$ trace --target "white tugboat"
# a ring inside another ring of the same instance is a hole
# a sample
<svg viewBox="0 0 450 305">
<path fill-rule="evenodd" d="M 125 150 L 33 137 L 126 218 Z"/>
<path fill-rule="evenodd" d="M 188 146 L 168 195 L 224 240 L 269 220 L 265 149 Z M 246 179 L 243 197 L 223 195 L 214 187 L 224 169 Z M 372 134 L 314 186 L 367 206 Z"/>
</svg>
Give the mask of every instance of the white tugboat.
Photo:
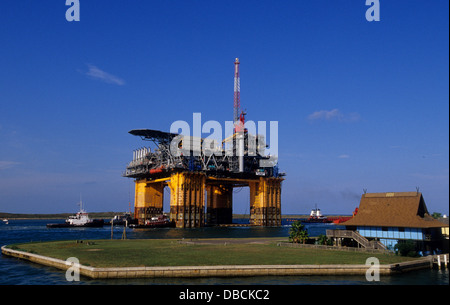
<svg viewBox="0 0 450 305">
<path fill-rule="evenodd" d="M 307 223 L 328 223 L 333 222 L 325 216 L 323 216 L 320 210 L 320 209 L 317 208 L 317 204 L 314 209 L 311 210 L 310 216 L 308 219 L 304 220 L 302 220 L 302 222 Z"/>
<path fill-rule="evenodd" d="M 80 211 L 75 215 L 70 216 L 66 219 L 64 223 L 47 224 L 47 227 L 51 228 L 74 227 L 101 227 L 105 224 L 103 219 L 90 219 L 87 212 L 82 208 L 82 202 L 80 199 Z"/>
</svg>

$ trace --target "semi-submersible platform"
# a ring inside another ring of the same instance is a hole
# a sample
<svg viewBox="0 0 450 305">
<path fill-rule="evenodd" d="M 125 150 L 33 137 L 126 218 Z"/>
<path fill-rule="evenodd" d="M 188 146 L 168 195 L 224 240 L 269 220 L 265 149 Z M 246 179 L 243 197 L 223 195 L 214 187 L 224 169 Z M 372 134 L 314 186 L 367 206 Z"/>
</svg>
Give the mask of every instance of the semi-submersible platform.
<svg viewBox="0 0 450 305">
<path fill-rule="evenodd" d="M 265 153 L 266 143 L 263 135 L 251 135 L 245 127 L 245 114 L 240 108 L 240 92 L 239 61 L 236 57 L 235 64 L 234 95 L 234 127 L 232 135 L 220 143 L 216 141 L 156 130 L 144 129 L 131 130 L 129 133 L 156 144 L 154 150 L 146 147 L 133 151 L 133 160 L 129 163 L 123 176 L 135 179 L 134 219 L 142 226 L 152 218 L 163 214 L 164 188 L 170 187 L 170 220 L 176 227 L 183 228 L 201 227 L 207 225 L 232 224 L 233 187 L 250 187 L 250 225 L 261 226 L 281 226 L 281 187 L 284 174 L 278 171 L 277 160 Z"/>
</svg>

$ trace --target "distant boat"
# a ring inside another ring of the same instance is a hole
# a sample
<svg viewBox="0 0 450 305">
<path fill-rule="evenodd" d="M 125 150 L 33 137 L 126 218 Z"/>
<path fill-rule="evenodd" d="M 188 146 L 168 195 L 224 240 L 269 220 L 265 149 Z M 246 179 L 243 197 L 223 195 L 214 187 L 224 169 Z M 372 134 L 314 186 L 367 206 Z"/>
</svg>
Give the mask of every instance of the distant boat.
<svg viewBox="0 0 450 305">
<path fill-rule="evenodd" d="M 104 224 L 107 225 L 127 225 L 127 224 L 129 225 L 133 223 L 134 223 L 134 219 L 132 218 L 130 213 L 125 213 L 121 215 L 116 215 L 112 218 L 110 222 Z"/>
<path fill-rule="evenodd" d="M 328 217 L 322 215 L 320 209 L 317 208 L 317 205 L 314 210 L 313 208 L 312 210 L 309 218 L 307 219 L 302 220 L 303 223 L 329 223 L 340 224 L 350 219 L 356 215 L 358 211 L 358 207 L 357 209 L 356 207 L 352 215 L 353 216 L 332 216 Z"/>
<path fill-rule="evenodd" d="M 309 218 L 307 219 L 302 220 L 301 222 L 306 223 L 329 223 L 333 222 L 325 216 L 323 216 L 320 210 L 320 209 L 317 208 L 317 204 L 316 206 L 313 210 L 312 208 Z"/>
<path fill-rule="evenodd" d="M 103 227 L 104 223 L 104 219 L 90 219 L 87 212 L 82 208 L 82 203 L 81 200 L 79 204 L 80 206 L 80 211 L 75 214 L 77 215 L 70 216 L 66 219 L 64 223 L 59 223 L 47 224 L 48 229 L 49 228 L 53 228 L 76 227 Z"/>
<path fill-rule="evenodd" d="M 130 227 L 133 228 L 156 228 L 169 227 L 173 227 L 175 222 L 171 222 L 167 216 L 163 215 L 159 215 L 159 216 L 152 217 L 149 221 L 148 219 L 143 223 L 145 224 L 131 224 Z"/>
<path fill-rule="evenodd" d="M 4 220 L 3 218 L 3 222 L 6 224 L 9 224 L 9 220 L 5 218 Z"/>
</svg>

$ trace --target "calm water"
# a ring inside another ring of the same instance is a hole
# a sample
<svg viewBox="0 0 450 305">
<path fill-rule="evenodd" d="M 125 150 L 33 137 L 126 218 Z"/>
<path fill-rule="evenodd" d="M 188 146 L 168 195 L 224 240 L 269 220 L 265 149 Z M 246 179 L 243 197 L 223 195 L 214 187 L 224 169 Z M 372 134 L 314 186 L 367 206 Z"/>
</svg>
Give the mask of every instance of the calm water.
<svg viewBox="0 0 450 305">
<path fill-rule="evenodd" d="M 420 285 L 424 284 L 439 285 L 449 285 L 448 270 L 441 271 L 437 270 L 423 270 L 400 275 L 381 277 L 381 282 L 367 282 L 364 276 L 304 276 L 232 278 L 182 279 L 144 279 L 122 280 L 93 280 L 82 277 L 80 282 L 75 284 L 100 284 L 104 285 L 115 284 L 213 284 L 233 285 L 237 284 L 250 285 L 256 284 L 271 285 L 368 285 L 386 284 L 393 285 Z M 4 245 L 21 242 L 82 239 L 108 239 L 112 236 L 110 227 L 96 228 L 68 228 L 48 229 L 45 224 L 57 221 L 39 220 L 10 220 L 8 225 L 0 223 L 0 245 Z M 289 226 L 283 226 L 278 228 L 246 227 L 238 228 L 221 228 L 217 227 L 189 229 L 163 228 L 159 229 L 127 229 L 126 233 L 128 239 L 161 238 L 170 238 L 174 239 L 189 238 L 211 238 L 230 237 L 234 238 L 259 237 L 288 237 Z M 0 260 L 0 285 L 57 285 L 74 284 L 65 280 L 65 272 L 60 270 L 8 257 L 1 255 Z M 311 236 L 316 236 L 320 234 L 325 234 L 325 230 L 334 225 L 328 224 L 311 224 L 306 225 Z M 115 227 L 114 232 L 114 238 L 120 239 L 123 231 L 123 227 Z"/>
</svg>

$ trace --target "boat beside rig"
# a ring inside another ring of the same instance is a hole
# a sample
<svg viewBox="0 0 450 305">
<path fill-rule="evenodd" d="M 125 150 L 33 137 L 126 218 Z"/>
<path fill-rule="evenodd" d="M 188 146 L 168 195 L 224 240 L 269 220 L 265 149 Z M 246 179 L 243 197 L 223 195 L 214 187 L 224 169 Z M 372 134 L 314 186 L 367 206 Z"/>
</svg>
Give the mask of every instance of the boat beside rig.
<svg viewBox="0 0 450 305">
<path fill-rule="evenodd" d="M 132 224 L 128 226 L 131 228 L 158 228 L 171 227 L 175 227 L 175 223 L 171 221 L 170 220 L 166 215 L 158 215 L 160 216 L 155 216 L 148 219 L 142 224 Z"/>
<path fill-rule="evenodd" d="M 74 215 L 70 216 L 66 219 L 64 223 L 55 223 L 47 224 L 48 229 L 49 228 L 56 228 L 79 227 L 103 227 L 104 223 L 104 219 L 90 219 L 87 212 L 83 209 L 81 200 L 79 204 L 80 206 L 80 210 Z"/>
</svg>

